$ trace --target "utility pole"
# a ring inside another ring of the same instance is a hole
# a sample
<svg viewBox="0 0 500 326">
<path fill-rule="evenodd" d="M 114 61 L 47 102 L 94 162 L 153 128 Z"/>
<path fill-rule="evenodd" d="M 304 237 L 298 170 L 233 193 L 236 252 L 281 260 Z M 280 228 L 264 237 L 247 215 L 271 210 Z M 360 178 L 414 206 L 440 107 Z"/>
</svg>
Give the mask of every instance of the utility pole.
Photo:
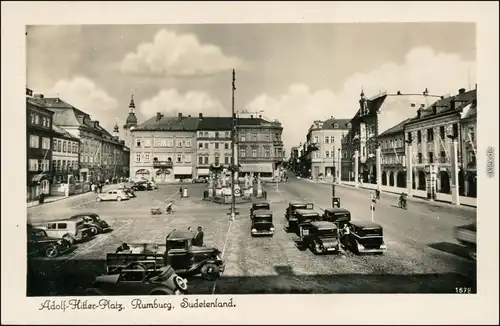
<svg viewBox="0 0 500 326">
<path fill-rule="evenodd" d="M 231 174 L 232 181 L 231 184 L 232 199 L 231 206 L 231 215 L 230 219 L 234 221 L 235 219 L 235 208 L 236 204 L 235 189 L 235 174 L 236 170 L 235 159 L 236 125 L 236 119 L 234 103 L 234 91 L 236 90 L 235 85 L 235 71 L 233 68 L 232 75 L 232 121 L 231 144 L 231 150 L 232 154 L 231 159 L 231 167 L 232 165 Z"/>
</svg>

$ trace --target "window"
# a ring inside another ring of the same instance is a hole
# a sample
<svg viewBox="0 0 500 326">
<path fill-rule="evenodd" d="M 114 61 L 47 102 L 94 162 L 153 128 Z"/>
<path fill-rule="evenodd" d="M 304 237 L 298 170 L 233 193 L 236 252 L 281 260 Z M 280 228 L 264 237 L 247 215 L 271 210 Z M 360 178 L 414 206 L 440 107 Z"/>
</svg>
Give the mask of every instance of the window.
<svg viewBox="0 0 500 326">
<path fill-rule="evenodd" d="M 220 159 L 217 155 L 215 158 L 215 165 L 219 165 L 220 161 Z"/>
<path fill-rule="evenodd" d="M 251 141 L 257 141 L 257 134 L 256 133 L 252 133 L 251 136 Z"/>
<path fill-rule="evenodd" d="M 419 129 L 417 132 L 417 143 L 421 143 L 422 140 L 421 135 L 422 137 L 421 132 Z"/>
<path fill-rule="evenodd" d="M 45 149 L 50 149 L 50 138 L 43 137 L 42 140 L 42 148 Z"/>
<path fill-rule="evenodd" d="M 202 134 L 204 134 L 204 137 L 209 137 L 209 133 L 210 132 L 206 131 Z"/>
<path fill-rule="evenodd" d="M 454 137 L 458 137 L 458 124 L 454 123 L 456 124 L 453 124 L 452 130 L 453 134 Z"/>
<path fill-rule="evenodd" d="M 258 155 L 258 153 L 257 148 L 252 148 L 252 157 L 257 157 Z"/>
<path fill-rule="evenodd" d="M 313 143 L 315 144 L 319 143 L 319 137 L 318 136 L 314 136 L 314 140 Z"/>
<path fill-rule="evenodd" d="M 63 152 L 66 153 L 67 151 L 67 145 L 66 141 L 63 141 Z"/>
<path fill-rule="evenodd" d="M 32 113 L 30 115 L 31 120 L 31 124 L 34 124 L 35 122 L 35 115 L 36 114 Z"/>
<path fill-rule="evenodd" d="M 467 151 L 467 166 L 470 167 L 475 167 L 476 165 L 476 157 L 474 151 Z"/>
<path fill-rule="evenodd" d="M 55 138 L 53 141 L 53 151 L 57 151 L 57 141 Z"/>
<path fill-rule="evenodd" d="M 267 148 L 265 150 L 265 157 L 270 157 L 270 150 L 271 149 Z"/>
<path fill-rule="evenodd" d="M 141 146 L 141 139 L 136 139 L 136 147 L 140 148 Z"/>
<path fill-rule="evenodd" d="M 168 143 L 167 145 L 167 139 L 165 138 L 160 138 L 160 147 L 167 147 Z"/>
<path fill-rule="evenodd" d="M 314 157 L 315 159 L 319 159 L 320 158 L 320 154 L 319 151 L 315 151 L 314 153 Z"/>
<path fill-rule="evenodd" d="M 209 158 L 210 157 L 206 156 L 204 158 L 204 164 L 207 165 L 209 164 Z"/>
<path fill-rule="evenodd" d="M 219 143 L 215 143 L 215 149 L 218 150 L 219 148 Z"/>
<path fill-rule="evenodd" d="M 39 136 L 31 135 L 30 136 L 30 147 L 33 148 L 39 148 Z"/>
<path fill-rule="evenodd" d="M 181 138 L 177 138 L 176 141 L 176 146 L 178 147 L 182 147 L 183 145 L 183 139 Z"/>
<path fill-rule="evenodd" d="M 443 141 L 445 138 L 445 128 L 444 126 L 440 126 L 439 129 L 440 137 Z"/>
<path fill-rule="evenodd" d="M 434 130 L 432 128 L 428 128 L 430 129 L 427 129 L 427 141 L 430 142 L 434 140 Z"/>
<path fill-rule="evenodd" d="M 149 153 L 145 153 L 144 156 L 144 160 L 145 162 L 149 162 L 150 160 L 150 154 Z"/>
<path fill-rule="evenodd" d="M 192 147 L 192 142 L 191 138 L 187 138 L 185 141 L 185 147 L 190 148 Z"/>
<path fill-rule="evenodd" d="M 144 147 L 151 147 L 151 139 L 149 138 L 145 138 L 144 141 Z"/>
<path fill-rule="evenodd" d="M 58 223 L 57 226 L 58 229 L 67 229 L 67 223 Z"/>
<path fill-rule="evenodd" d="M 241 134 L 240 137 L 240 141 L 245 142 L 246 140 L 246 135 L 245 134 Z"/>
<path fill-rule="evenodd" d="M 325 152 L 325 158 L 330 158 L 330 152 L 331 151 L 327 150 Z"/>
<path fill-rule="evenodd" d="M 203 132 L 201 131 L 198 132 L 198 137 L 203 137 Z"/>
<path fill-rule="evenodd" d="M 39 116 L 37 115 L 35 115 L 35 124 L 39 124 Z"/>
<path fill-rule="evenodd" d="M 36 159 L 29 159 L 29 170 L 32 171 L 38 171 L 38 160 Z"/>
<path fill-rule="evenodd" d="M 203 157 L 198 157 L 198 164 L 202 165 L 203 163 Z"/>
<path fill-rule="evenodd" d="M 201 142 L 199 142 L 198 145 L 199 148 L 202 149 L 204 144 Z"/>
<path fill-rule="evenodd" d="M 209 148 L 209 143 L 204 143 L 204 148 L 207 149 Z"/>
<path fill-rule="evenodd" d="M 160 147 L 161 145 L 161 138 L 159 138 L 155 137 L 154 140 L 153 144 L 154 146 L 155 147 Z"/>
<path fill-rule="evenodd" d="M 184 161 L 187 163 L 191 163 L 191 155 L 189 154 L 185 154 L 184 157 Z"/>
<path fill-rule="evenodd" d="M 230 132 L 228 131 L 225 132 L 225 137 L 228 138 L 230 137 Z"/>
<path fill-rule="evenodd" d="M 423 157 L 422 153 L 418 153 L 418 163 L 423 163 Z"/>
<path fill-rule="evenodd" d="M 230 158 L 226 156 L 225 158 L 224 156 L 224 164 L 230 164 L 229 160 L 230 161 L 229 159 Z"/>
<path fill-rule="evenodd" d="M 446 153 L 445 151 L 441 151 L 440 154 L 440 163 L 446 163 Z"/>
<path fill-rule="evenodd" d="M 167 147 L 173 147 L 174 145 L 174 139 L 172 138 L 168 138 L 167 141 Z"/>
<path fill-rule="evenodd" d="M 215 138 L 218 139 L 219 137 L 219 132 L 216 131 L 215 134 Z"/>
<path fill-rule="evenodd" d="M 177 154 L 176 157 L 176 162 L 178 163 L 182 163 L 182 154 Z"/>
<path fill-rule="evenodd" d="M 325 144 L 328 144 L 330 139 L 330 137 L 329 136 L 325 136 L 324 140 Z"/>
<path fill-rule="evenodd" d="M 430 164 L 434 163 L 434 153 L 432 152 L 428 152 L 429 162 Z"/>
<path fill-rule="evenodd" d="M 242 148 L 241 150 L 240 148 L 240 157 L 242 157 L 242 158 L 246 157 L 246 150 Z"/>
<path fill-rule="evenodd" d="M 227 150 L 229 149 L 229 143 L 225 143 L 224 145 L 224 149 Z"/>
<path fill-rule="evenodd" d="M 468 134 L 467 139 L 468 140 L 472 142 L 476 141 L 475 140 L 475 132 L 474 127 L 473 125 L 469 125 L 467 131 Z"/>
<path fill-rule="evenodd" d="M 136 154 L 136 162 L 141 162 L 141 154 Z"/>
</svg>

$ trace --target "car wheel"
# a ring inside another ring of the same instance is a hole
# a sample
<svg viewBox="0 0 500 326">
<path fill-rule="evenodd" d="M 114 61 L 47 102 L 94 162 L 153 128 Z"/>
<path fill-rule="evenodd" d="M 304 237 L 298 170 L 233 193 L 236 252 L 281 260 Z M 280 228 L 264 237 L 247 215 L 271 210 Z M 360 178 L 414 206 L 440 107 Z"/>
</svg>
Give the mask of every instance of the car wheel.
<svg viewBox="0 0 500 326">
<path fill-rule="evenodd" d="M 62 239 L 64 239 L 66 241 L 71 245 L 73 245 L 75 242 L 74 238 L 71 235 L 67 234 L 63 236 Z"/>
<path fill-rule="evenodd" d="M 90 226 L 90 231 L 93 235 L 97 235 L 99 231 L 97 227 L 93 226 L 91 228 Z"/>
<path fill-rule="evenodd" d="M 99 289 L 95 288 L 88 288 L 84 290 L 84 295 L 87 296 L 100 296 L 105 295 L 105 293 Z"/>
<path fill-rule="evenodd" d="M 101 202 L 103 200 L 99 197 L 97 197 L 96 200 L 97 202 Z"/>
<path fill-rule="evenodd" d="M 119 202 L 123 199 L 121 197 L 117 197 L 117 201 Z"/>
<path fill-rule="evenodd" d="M 52 246 L 45 249 L 45 257 L 48 258 L 54 258 L 58 256 L 59 254 L 59 248 L 58 250 L 57 246 Z"/>
<path fill-rule="evenodd" d="M 206 264 L 201 268 L 201 272 L 203 279 L 210 281 L 213 281 L 217 279 L 220 275 L 218 266 L 214 264 L 209 263 L 207 264 Z"/>
<path fill-rule="evenodd" d="M 351 242 L 351 247 L 350 245 L 352 252 L 356 255 L 360 255 L 360 252 L 358 248 L 358 243 L 355 239 L 354 242 Z"/>
</svg>

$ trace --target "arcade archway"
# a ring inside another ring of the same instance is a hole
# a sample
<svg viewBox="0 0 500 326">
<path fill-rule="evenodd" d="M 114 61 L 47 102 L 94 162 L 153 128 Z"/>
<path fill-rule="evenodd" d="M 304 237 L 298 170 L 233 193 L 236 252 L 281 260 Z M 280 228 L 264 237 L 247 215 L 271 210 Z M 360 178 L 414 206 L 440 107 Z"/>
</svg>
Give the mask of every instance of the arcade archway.
<svg viewBox="0 0 500 326">
<path fill-rule="evenodd" d="M 396 180 L 397 180 L 396 185 L 397 187 L 404 188 L 406 187 L 406 172 L 404 171 L 399 171 L 395 173 L 397 173 Z"/>
<path fill-rule="evenodd" d="M 384 170 L 382 174 L 382 179 L 381 181 L 383 186 L 387 185 L 387 174 Z"/>
<path fill-rule="evenodd" d="M 421 170 L 419 171 L 418 172 L 418 190 L 426 190 L 426 179 L 425 172 Z"/>
<path fill-rule="evenodd" d="M 439 173 L 440 183 L 440 187 L 439 192 L 448 194 L 451 192 L 450 179 L 448 172 L 444 171 L 440 171 Z"/>
<path fill-rule="evenodd" d="M 135 176 L 136 179 L 140 179 L 142 178 L 150 180 L 150 171 L 146 169 L 140 169 L 136 171 Z"/>
<path fill-rule="evenodd" d="M 391 187 L 394 186 L 394 172 L 391 171 L 389 174 L 389 184 Z"/>
</svg>

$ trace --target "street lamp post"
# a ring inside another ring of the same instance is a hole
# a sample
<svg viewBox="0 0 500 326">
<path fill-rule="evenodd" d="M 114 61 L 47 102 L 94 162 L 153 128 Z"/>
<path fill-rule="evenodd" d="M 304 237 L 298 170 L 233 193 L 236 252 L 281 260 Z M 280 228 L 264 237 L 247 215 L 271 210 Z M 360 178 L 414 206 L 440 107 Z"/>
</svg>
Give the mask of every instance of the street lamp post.
<svg viewBox="0 0 500 326">
<path fill-rule="evenodd" d="M 231 207 L 231 220 L 235 220 L 235 208 L 236 204 L 235 189 L 235 184 L 236 180 L 235 179 L 236 165 L 235 160 L 236 126 L 236 118 L 234 104 L 234 93 L 236 89 L 235 86 L 235 71 L 233 68 L 232 77 L 232 121 L 231 144 L 231 150 L 232 154 L 231 159 L 231 176 L 232 180 L 231 185 L 232 198 Z"/>
<path fill-rule="evenodd" d="M 412 141 L 410 138 L 409 140 L 405 140 L 406 146 L 406 162 L 407 162 L 406 166 L 407 196 L 412 198 L 413 194 L 413 162 L 412 155 L 413 157 L 412 150 Z"/>
<path fill-rule="evenodd" d="M 357 150 L 355 150 L 354 159 L 354 169 L 355 187 L 358 188 L 359 186 L 359 176 L 358 178 L 359 172 L 359 151 Z"/>
<path fill-rule="evenodd" d="M 338 151 L 338 159 L 337 157 L 338 163 L 338 177 L 337 182 L 340 186 L 342 179 L 341 181 L 342 176 L 341 171 L 341 148 L 339 148 Z"/>
</svg>

